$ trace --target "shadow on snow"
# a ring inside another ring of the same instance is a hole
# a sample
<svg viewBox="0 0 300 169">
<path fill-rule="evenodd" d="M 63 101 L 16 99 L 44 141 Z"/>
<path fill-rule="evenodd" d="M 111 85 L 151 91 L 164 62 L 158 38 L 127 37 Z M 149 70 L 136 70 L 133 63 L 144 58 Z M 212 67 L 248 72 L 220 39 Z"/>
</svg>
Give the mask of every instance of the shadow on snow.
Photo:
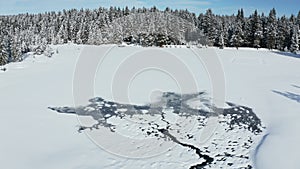
<svg viewBox="0 0 300 169">
<path fill-rule="evenodd" d="M 278 51 L 272 51 L 273 53 L 285 56 L 296 58 L 300 59 L 300 55 L 298 54 L 288 52 Z"/>
<path fill-rule="evenodd" d="M 282 92 L 274 90 L 271 91 L 273 92 L 280 95 L 292 100 L 296 101 L 296 102 L 300 103 L 300 95 L 298 94 L 297 94 L 290 92 Z"/>
</svg>

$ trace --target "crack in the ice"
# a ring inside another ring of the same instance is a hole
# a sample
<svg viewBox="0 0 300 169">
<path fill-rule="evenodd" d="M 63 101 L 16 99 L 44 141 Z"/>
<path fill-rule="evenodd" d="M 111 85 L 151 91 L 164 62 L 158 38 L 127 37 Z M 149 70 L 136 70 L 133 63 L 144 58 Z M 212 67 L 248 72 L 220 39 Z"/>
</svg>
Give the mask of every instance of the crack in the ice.
<svg viewBox="0 0 300 169">
<path fill-rule="evenodd" d="M 170 133 L 169 132 L 167 129 L 158 129 L 158 131 L 162 133 L 165 136 L 171 139 L 173 142 L 178 144 L 184 147 L 187 147 L 193 150 L 195 150 L 196 154 L 200 157 L 198 158 L 203 158 L 205 161 L 199 164 L 194 165 L 189 168 L 191 169 L 197 169 L 205 166 L 212 163 L 214 160 L 215 159 L 205 154 L 202 154 L 201 150 L 195 146 L 194 145 L 180 142 L 177 138 Z"/>
<path fill-rule="evenodd" d="M 178 144 L 184 147 L 187 147 L 193 150 L 195 150 L 196 154 L 200 157 L 198 158 L 202 158 L 206 161 L 192 166 L 191 165 L 190 169 L 196 169 L 201 168 L 207 165 L 212 163 L 214 159 L 214 158 L 211 157 L 207 155 L 203 154 L 202 153 L 200 149 L 193 145 L 185 143 L 180 142 L 177 138 L 170 133 L 168 129 L 170 128 L 170 122 L 169 122 L 165 119 L 164 112 L 162 112 L 161 115 L 162 118 L 160 119 L 163 121 L 167 124 L 166 129 L 162 128 L 157 130 L 161 133 L 166 137 L 170 138 L 173 142 Z M 156 126 L 159 127 L 159 125 Z"/>
</svg>

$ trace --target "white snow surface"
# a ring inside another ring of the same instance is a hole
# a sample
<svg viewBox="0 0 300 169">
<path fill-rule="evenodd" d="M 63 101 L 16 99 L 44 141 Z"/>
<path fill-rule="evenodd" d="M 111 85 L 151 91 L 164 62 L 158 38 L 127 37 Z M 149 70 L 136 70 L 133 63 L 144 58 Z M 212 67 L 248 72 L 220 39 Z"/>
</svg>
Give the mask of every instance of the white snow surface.
<svg viewBox="0 0 300 169">
<path fill-rule="evenodd" d="M 84 96 L 82 104 L 90 98 L 100 96 L 108 100 L 113 99 L 110 83 L 113 75 L 121 62 L 130 54 L 144 49 L 140 47 L 132 47 L 128 46 L 120 48 L 116 45 L 90 46 L 68 44 L 68 45 L 51 46 L 59 52 L 50 58 L 43 56 L 29 56 L 22 62 L 5 65 L 6 71 L 0 71 L 0 131 L 1 135 L 0 148 L 0 168 L 19 169 L 29 169 L 36 168 L 45 169 L 60 168 L 64 169 L 123 168 L 186 168 L 191 164 L 199 162 L 198 158 L 192 151 L 188 151 L 176 144 L 171 151 L 154 157 L 141 159 L 121 157 L 104 150 L 95 144 L 83 133 L 78 133 L 76 127 L 80 124 L 76 115 L 58 114 L 46 108 L 49 106 L 79 106 L 74 104 L 73 91 L 73 77 L 78 59 L 83 49 L 90 49 L 92 55 L 100 51 L 104 51 L 108 48 L 114 47 L 114 50 L 105 57 L 95 76 L 95 92 L 93 96 Z M 226 90 L 225 100 L 233 103 L 250 107 L 262 121 L 266 127 L 266 131 L 269 135 L 259 147 L 255 157 L 255 147 L 252 147 L 252 160 L 255 168 L 270 169 L 280 169 L 284 168 L 295 169 L 300 168 L 300 137 L 299 133 L 300 125 L 300 57 L 295 55 L 276 51 L 245 49 L 238 50 L 231 48 L 220 49 L 214 48 L 147 48 L 149 49 L 160 50 L 176 54 L 189 68 L 194 75 L 199 89 L 203 90 L 210 94 L 212 90 L 206 70 L 195 57 L 194 52 L 200 54 L 209 50 L 214 50 L 217 54 L 224 71 Z M 168 83 L 167 76 L 158 72 L 147 72 L 141 76 L 137 76 L 136 80 L 129 86 L 130 99 L 134 102 L 139 104 L 149 102 L 149 91 L 156 87 L 160 90 L 179 92 L 181 91 L 175 83 Z M 190 103 L 197 107 L 208 109 L 205 105 Z M 87 60 L 92 56 L 84 54 Z M 218 167 L 232 168 L 225 165 Z M 151 79 L 146 77 L 151 75 Z"/>
</svg>

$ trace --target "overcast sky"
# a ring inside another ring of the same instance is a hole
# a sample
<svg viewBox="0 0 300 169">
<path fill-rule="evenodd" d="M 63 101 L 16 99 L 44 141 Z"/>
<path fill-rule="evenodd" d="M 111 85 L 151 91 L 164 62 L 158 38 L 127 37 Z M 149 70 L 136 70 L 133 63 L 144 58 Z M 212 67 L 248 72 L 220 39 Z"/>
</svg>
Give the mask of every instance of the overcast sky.
<svg viewBox="0 0 300 169">
<path fill-rule="evenodd" d="M 97 8 L 100 6 L 106 7 L 113 6 L 117 6 L 122 8 L 126 6 L 133 7 L 131 6 L 140 7 L 150 7 L 154 5 L 160 9 L 164 9 L 168 6 L 174 9 L 187 9 L 197 14 L 205 12 L 208 8 L 212 9 L 214 13 L 221 14 L 226 14 L 230 15 L 237 12 L 238 8 L 243 8 L 246 16 L 255 11 L 253 10 L 258 8 L 259 12 L 264 12 L 268 14 L 270 10 L 274 7 L 277 11 L 278 16 L 285 15 L 289 16 L 293 14 L 297 15 L 300 9 L 300 0 L 0 0 L 0 14 L 4 15 L 10 14 L 27 13 L 34 13 L 50 11 L 59 11 L 57 10 L 76 8 L 78 9 L 83 8 L 88 8 L 92 9 Z"/>
</svg>

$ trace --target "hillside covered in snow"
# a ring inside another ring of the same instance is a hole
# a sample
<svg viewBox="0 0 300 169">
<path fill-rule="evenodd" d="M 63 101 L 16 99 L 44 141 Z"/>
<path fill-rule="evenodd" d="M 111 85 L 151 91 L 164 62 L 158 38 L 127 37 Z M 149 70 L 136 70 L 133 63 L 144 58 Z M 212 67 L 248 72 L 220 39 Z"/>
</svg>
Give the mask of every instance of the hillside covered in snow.
<svg viewBox="0 0 300 169">
<path fill-rule="evenodd" d="M 289 16 L 276 16 L 276 9 L 271 9 L 268 14 L 260 13 L 256 10 L 249 16 L 244 16 L 244 9 L 239 9 L 236 15 L 216 15 L 210 8 L 204 13 L 195 14 L 187 10 L 173 9 L 167 8 L 164 10 L 159 10 L 155 6 L 150 8 L 124 8 L 110 7 L 109 9 L 101 7 L 97 9 L 73 9 L 56 12 L 48 12 L 36 14 L 28 14 L 8 15 L 0 16 L 0 65 L 12 62 L 23 60 L 22 54 L 29 52 L 41 52 L 46 50 L 48 45 L 64 44 L 68 43 L 98 45 L 105 44 L 119 44 L 123 42 L 144 46 L 161 46 L 165 45 L 198 44 L 222 47 L 246 47 L 276 49 L 283 51 L 289 51 L 295 53 L 299 50 L 299 41 L 300 13 Z"/>
</svg>

